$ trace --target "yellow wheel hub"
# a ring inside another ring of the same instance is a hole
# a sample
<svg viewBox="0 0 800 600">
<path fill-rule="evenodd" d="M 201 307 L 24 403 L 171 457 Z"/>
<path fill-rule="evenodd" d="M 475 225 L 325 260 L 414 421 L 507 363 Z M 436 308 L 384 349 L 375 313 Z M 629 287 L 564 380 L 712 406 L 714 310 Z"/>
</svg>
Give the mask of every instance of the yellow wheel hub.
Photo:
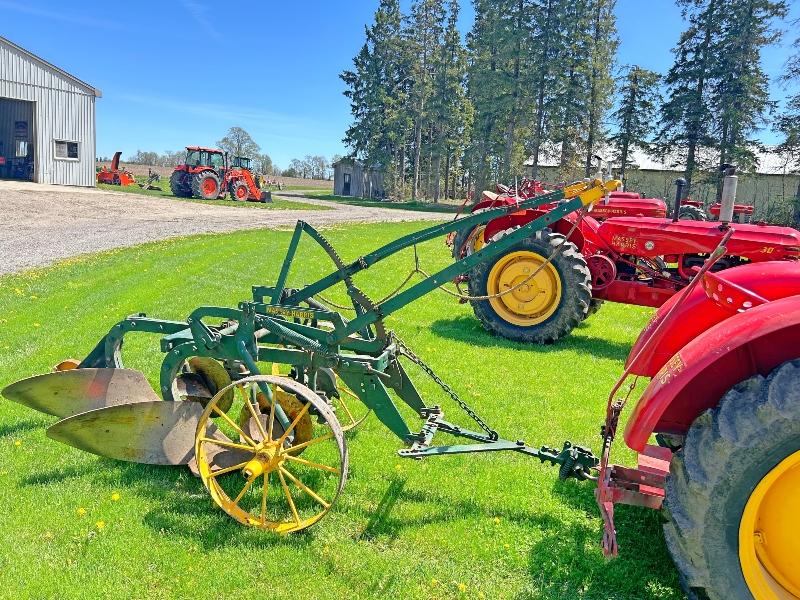
<svg viewBox="0 0 800 600">
<path fill-rule="evenodd" d="M 756 600 L 800 599 L 800 450 L 784 459 L 761 480 L 749 498 L 742 516 L 739 533 L 739 550 L 742 572 L 750 591 Z"/>
<path fill-rule="evenodd" d="M 487 295 L 492 296 L 499 294 L 504 294 L 489 300 L 492 307 L 501 318 L 510 323 L 520 326 L 532 326 L 542 323 L 554 314 L 560 302 L 562 294 L 561 278 L 556 268 L 550 263 L 543 267 L 547 259 L 536 253 L 522 250 L 510 253 L 502 257 L 493 265 L 487 280 Z"/>
</svg>

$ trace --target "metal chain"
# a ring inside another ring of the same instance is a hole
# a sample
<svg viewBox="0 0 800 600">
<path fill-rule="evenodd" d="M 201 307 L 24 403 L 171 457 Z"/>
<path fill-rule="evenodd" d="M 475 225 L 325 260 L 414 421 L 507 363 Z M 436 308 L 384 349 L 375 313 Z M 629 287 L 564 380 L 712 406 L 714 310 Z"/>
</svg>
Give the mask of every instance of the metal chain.
<svg viewBox="0 0 800 600">
<path fill-rule="evenodd" d="M 400 353 L 422 369 L 460 408 L 488 435 L 491 440 L 495 440 L 500 439 L 497 431 L 493 429 L 463 400 L 458 395 L 454 390 L 435 373 L 429 365 L 428 365 L 400 340 L 394 332 L 390 332 L 390 338 L 395 342 Z"/>
</svg>

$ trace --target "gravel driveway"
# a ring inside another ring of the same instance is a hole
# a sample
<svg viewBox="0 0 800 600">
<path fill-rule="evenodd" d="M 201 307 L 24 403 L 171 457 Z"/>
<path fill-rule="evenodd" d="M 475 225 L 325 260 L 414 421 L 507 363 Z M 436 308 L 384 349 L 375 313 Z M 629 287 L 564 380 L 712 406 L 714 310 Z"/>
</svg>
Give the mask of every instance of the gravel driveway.
<svg viewBox="0 0 800 600">
<path fill-rule="evenodd" d="M 178 236 L 269 227 L 291 228 L 299 218 L 318 227 L 347 222 L 388 222 L 432 220 L 449 216 L 413 211 L 353 206 L 306 198 L 292 192 L 281 193 L 285 197 L 294 196 L 303 202 L 328 206 L 332 210 L 262 210 L 212 205 L 94 189 L 44 185 L 22 182 L 0 181 L 0 258 L 0 275 L 46 265 L 73 256 Z"/>
</svg>

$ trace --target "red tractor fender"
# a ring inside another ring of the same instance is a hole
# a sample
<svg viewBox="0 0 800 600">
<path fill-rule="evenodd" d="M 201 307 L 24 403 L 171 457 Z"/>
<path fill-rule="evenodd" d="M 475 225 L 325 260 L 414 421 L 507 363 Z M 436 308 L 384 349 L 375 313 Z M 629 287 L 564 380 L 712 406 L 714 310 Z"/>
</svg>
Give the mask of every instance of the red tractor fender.
<svg viewBox="0 0 800 600">
<path fill-rule="evenodd" d="M 549 209 L 544 210 L 538 209 L 528 209 L 506 215 L 490 221 L 486 226 L 484 233 L 484 238 L 489 241 L 497 234 L 513 227 L 520 227 L 548 213 Z M 579 251 L 583 251 L 586 238 L 583 230 L 587 227 L 596 229 L 598 223 L 590 217 L 585 217 L 577 228 L 573 228 L 576 216 L 568 215 L 550 224 L 549 229 L 566 237 L 577 246 Z"/>
<path fill-rule="evenodd" d="M 794 295 L 757 306 L 721 321 L 690 341 L 669 359 L 653 378 L 636 405 L 628 421 L 624 436 L 627 446 L 638 452 L 643 452 L 650 436 L 655 432 L 683 435 L 699 414 L 715 405 L 730 388 L 756 374 L 766 375 L 783 362 L 800 357 L 800 295 Z"/>
<path fill-rule="evenodd" d="M 660 307 L 646 327 L 640 334 L 629 355 L 626 366 L 632 374 L 651 378 L 682 348 L 705 331 L 745 309 L 762 303 L 800 294 L 800 264 L 794 261 L 771 261 L 760 263 L 753 263 L 727 269 L 721 272 L 706 275 L 706 287 L 699 285 L 692 289 L 684 300 L 680 293 L 672 297 Z M 658 333 L 658 344 L 650 338 L 679 301 L 679 306 L 666 325 Z M 717 300 L 712 296 L 717 293 Z"/>
</svg>

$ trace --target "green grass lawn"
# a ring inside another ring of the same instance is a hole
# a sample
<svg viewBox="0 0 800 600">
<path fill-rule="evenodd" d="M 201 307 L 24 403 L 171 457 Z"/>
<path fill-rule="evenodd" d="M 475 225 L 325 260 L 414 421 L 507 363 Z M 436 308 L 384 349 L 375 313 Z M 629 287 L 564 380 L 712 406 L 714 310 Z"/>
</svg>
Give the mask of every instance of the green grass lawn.
<svg viewBox="0 0 800 600">
<path fill-rule="evenodd" d="M 401 444 L 373 417 L 349 437 L 351 471 L 347 487 L 328 517 L 306 533 L 280 538 L 238 525 L 214 505 L 200 482 L 184 468 L 151 467 L 103 459 L 48 440 L 44 431 L 55 419 L 0 399 L 0 501 L 4 510 L 0 535 L 0 589 L 4 598 L 255 598 L 574 599 L 681 599 L 656 512 L 621 505 L 616 511 L 621 557 L 607 562 L 600 549 L 602 526 L 589 482 L 557 481 L 555 469 L 523 456 L 495 453 L 411 461 L 396 457 Z M 160 242 L 70 260 L 51 268 L 0 278 L 0 386 L 46 370 L 65 357 L 83 357 L 116 321 L 134 312 L 181 320 L 199 304 L 227 306 L 249 297 L 251 284 L 273 284 L 291 232 L 249 231 Z M 649 317 L 649 310 L 608 304 L 560 344 L 549 347 L 524 346 L 486 335 L 473 317 L 470 308 L 441 293 L 432 293 L 388 319 L 388 323 L 505 437 L 558 446 L 566 439 L 598 449 L 607 393 L 622 368 L 628 349 Z M 346 226 L 325 231 L 345 259 L 354 259 L 382 243 L 423 227 L 419 223 Z M 413 257 L 406 253 L 355 278 L 375 298 L 391 291 L 410 269 Z M 157 338 L 131 336 L 125 344 L 127 366 L 142 369 L 154 384 L 160 357 Z M 292 283 L 307 283 L 331 267 L 321 250 L 304 243 Z M 441 404 L 449 420 L 470 424 L 423 374 L 411 371 L 428 402 Z M 423 269 L 447 265 L 448 251 L 439 240 L 420 247 Z M 633 460 L 620 441 L 614 459 L 625 463 Z"/>
<path fill-rule="evenodd" d="M 137 185 L 129 186 L 119 186 L 104 184 L 98 184 L 96 188 L 111 191 L 159 197 L 175 201 L 181 201 L 235 207 L 274 210 L 328 210 L 327 207 L 312 204 L 300 201 L 289 200 L 284 198 L 277 198 L 273 190 L 273 202 L 269 203 L 231 201 L 228 196 L 221 200 L 203 200 L 196 198 L 179 198 L 172 195 L 167 178 L 163 178 L 154 184 L 160 188 L 156 190 L 144 190 Z M 144 182 L 145 178 L 137 178 L 137 181 Z"/>
<path fill-rule="evenodd" d="M 461 204 L 447 203 L 443 202 L 437 203 L 415 201 L 383 201 L 335 195 L 327 191 L 309 191 L 306 195 L 313 198 L 346 204 L 361 206 L 387 208 L 402 210 L 407 210 L 452 213 L 459 212 Z"/>
</svg>

